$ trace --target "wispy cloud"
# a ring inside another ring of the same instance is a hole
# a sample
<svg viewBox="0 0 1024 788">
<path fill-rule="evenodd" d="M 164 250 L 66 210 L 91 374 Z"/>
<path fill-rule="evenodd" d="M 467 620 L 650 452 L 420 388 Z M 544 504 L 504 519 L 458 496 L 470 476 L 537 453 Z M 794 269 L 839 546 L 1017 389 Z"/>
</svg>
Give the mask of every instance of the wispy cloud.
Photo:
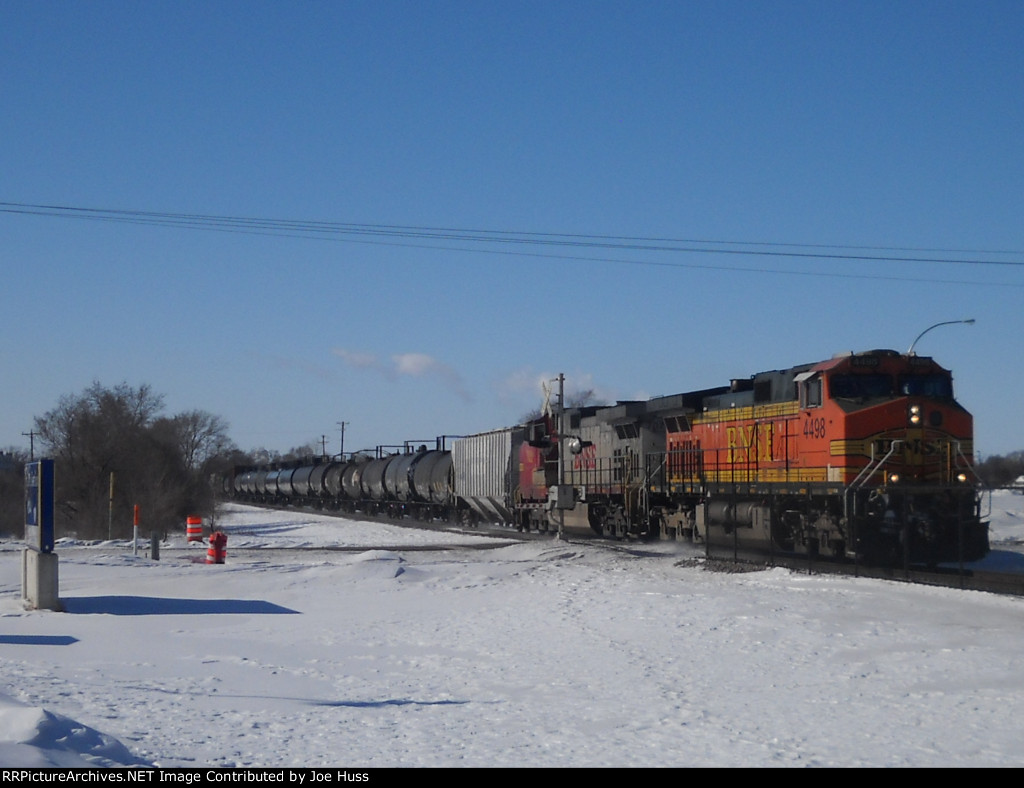
<svg viewBox="0 0 1024 788">
<path fill-rule="evenodd" d="M 291 372 L 296 371 L 325 381 L 334 379 L 337 374 L 336 370 L 313 363 L 275 355 L 259 354 L 258 358 L 275 367 Z"/>
<path fill-rule="evenodd" d="M 396 374 L 417 377 L 433 377 L 442 381 L 464 400 L 468 402 L 472 399 L 467 390 L 458 372 L 452 367 L 428 355 L 419 353 L 396 354 L 391 357 Z"/>
<path fill-rule="evenodd" d="M 408 353 L 394 354 L 388 359 L 381 359 L 371 354 L 340 348 L 335 348 L 332 353 L 353 368 L 372 370 L 390 379 L 403 377 L 420 378 L 432 378 L 440 381 L 462 399 L 468 402 L 472 399 L 459 373 L 452 367 L 427 354 L 421 353 Z"/>
<path fill-rule="evenodd" d="M 340 348 L 336 348 L 332 352 L 351 366 L 359 368 L 372 368 L 377 366 L 377 360 L 375 356 L 368 354 L 351 351 Z"/>
<path fill-rule="evenodd" d="M 395 371 L 399 374 L 409 375 L 415 377 L 424 376 L 444 366 L 431 356 L 420 353 L 395 354 L 391 358 L 395 366 Z"/>
</svg>

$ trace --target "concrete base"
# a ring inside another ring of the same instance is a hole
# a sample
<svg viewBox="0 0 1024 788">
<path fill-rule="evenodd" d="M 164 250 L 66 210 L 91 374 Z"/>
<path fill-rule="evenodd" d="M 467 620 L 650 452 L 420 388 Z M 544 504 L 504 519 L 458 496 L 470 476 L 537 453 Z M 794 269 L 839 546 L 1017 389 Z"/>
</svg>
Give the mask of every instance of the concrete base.
<svg viewBox="0 0 1024 788">
<path fill-rule="evenodd" d="M 58 611 L 63 610 L 59 597 L 58 572 L 58 556 L 54 553 L 43 553 L 26 547 L 22 552 L 22 599 L 26 609 L 42 609 Z"/>
</svg>

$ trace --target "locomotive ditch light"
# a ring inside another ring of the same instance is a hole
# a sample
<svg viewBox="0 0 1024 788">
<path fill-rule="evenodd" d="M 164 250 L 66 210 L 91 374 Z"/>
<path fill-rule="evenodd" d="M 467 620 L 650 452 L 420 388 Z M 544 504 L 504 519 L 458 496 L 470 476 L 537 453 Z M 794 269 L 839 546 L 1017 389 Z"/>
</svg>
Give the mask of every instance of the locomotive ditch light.
<svg viewBox="0 0 1024 788">
<path fill-rule="evenodd" d="M 890 484 L 897 484 L 900 480 L 900 474 L 895 472 L 888 475 L 887 479 Z"/>
<path fill-rule="evenodd" d="M 961 472 L 956 475 L 957 482 L 964 483 L 968 482 L 968 478 L 967 473 Z"/>
</svg>

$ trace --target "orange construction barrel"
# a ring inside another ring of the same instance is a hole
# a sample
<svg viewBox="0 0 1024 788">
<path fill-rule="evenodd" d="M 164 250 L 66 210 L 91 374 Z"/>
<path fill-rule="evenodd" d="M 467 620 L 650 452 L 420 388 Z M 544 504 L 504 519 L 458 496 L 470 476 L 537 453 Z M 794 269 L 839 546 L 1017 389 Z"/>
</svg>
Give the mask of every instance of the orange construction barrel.
<svg viewBox="0 0 1024 788">
<path fill-rule="evenodd" d="M 203 537 L 202 518 L 197 516 L 188 516 L 186 526 L 187 542 L 203 541 Z"/>
<path fill-rule="evenodd" d="M 209 545 L 206 562 L 208 564 L 225 564 L 227 536 L 223 532 L 217 531 L 210 535 Z"/>
</svg>

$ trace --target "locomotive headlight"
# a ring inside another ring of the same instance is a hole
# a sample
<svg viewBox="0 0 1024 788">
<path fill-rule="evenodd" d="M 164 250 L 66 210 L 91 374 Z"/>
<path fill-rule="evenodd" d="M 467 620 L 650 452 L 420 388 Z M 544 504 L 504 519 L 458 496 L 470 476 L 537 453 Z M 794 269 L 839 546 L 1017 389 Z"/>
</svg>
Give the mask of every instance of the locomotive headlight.
<svg viewBox="0 0 1024 788">
<path fill-rule="evenodd" d="M 593 442 L 584 440 L 577 436 L 567 436 L 567 441 L 566 445 L 569 452 L 574 455 L 578 455 L 582 453 L 584 449 L 588 448 L 594 445 Z"/>
<path fill-rule="evenodd" d="M 909 420 L 910 424 L 916 426 L 920 424 L 922 418 L 920 405 L 911 405 L 909 409 Z"/>
</svg>

